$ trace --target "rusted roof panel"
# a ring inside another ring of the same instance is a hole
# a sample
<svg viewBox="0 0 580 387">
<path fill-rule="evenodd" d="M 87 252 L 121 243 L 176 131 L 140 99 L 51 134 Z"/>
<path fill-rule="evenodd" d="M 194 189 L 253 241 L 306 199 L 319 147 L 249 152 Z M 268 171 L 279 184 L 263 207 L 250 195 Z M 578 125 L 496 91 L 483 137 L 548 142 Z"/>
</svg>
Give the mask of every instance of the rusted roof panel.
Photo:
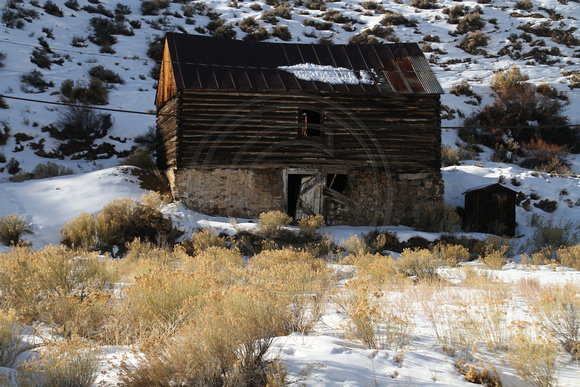
<svg viewBox="0 0 580 387">
<path fill-rule="evenodd" d="M 416 43 L 376 45 L 318 45 L 308 44 L 249 42 L 214 38 L 206 36 L 167 33 L 166 38 L 173 67 L 177 87 L 183 89 L 224 89 L 241 90 L 258 89 L 281 90 L 300 90 L 318 92 L 387 93 L 404 93 L 441 94 L 443 91 L 421 50 Z M 319 80 L 299 79 L 296 74 L 279 67 L 309 64 L 351 70 L 355 77 L 361 78 L 361 71 L 365 71 L 372 75 L 373 83 L 331 83 Z"/>
<path fill-rule="evenodd" d="M 443 94 L 444 92 L 441 86 L 437 80 L 434 74 L 431 70 L 428 61 L 423 57 L 409 57 L 412 63 L 416 73 L 424 89 L 426 94 Z"/>
</svg>

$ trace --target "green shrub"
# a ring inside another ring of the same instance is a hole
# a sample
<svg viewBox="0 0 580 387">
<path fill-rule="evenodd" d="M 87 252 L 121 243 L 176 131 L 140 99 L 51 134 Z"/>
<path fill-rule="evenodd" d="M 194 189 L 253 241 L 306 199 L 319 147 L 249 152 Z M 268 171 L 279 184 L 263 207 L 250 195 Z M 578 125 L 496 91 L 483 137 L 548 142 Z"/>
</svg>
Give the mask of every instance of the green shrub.
<svg viewBox="0 0 580 387">
<path fill-rule="evenodd" d="M 158 15 L 161 9 L 167 9 L 170 5 L 170 0 L 145 0 L 141 2 L 141 11 L 142 15 Z"/>
<path fill-rule="evenodd" d="M 89 71 L 89 75 L 93 77 L 97 78 L 106 83 L 124 84 L 125 82 L 119 75 L 111 70 L 107 69 L 100 65 L 92 67 Z"/>
<path fill-rule="evenodd" d="M 41 179 L 74 174 L 74 171 L 70 168 L 65 167 L 52 162 L 47 162 L 36 165 L 32 172 L 32 179 Z"/>
<path fill-rule="evenodd" d="M 78 0 L 68 0 L 63 4 L 70 9 L 77 11 L 80 10 L 80 6 L 79 5 Z"/>
<path fill-rule="evenodd" d="M 243 40 L 250 41 L 261 41 L 269 39 L 271 35 L 270 34 L 268 30 L 264 27 L 263 26 L 259 26 L 255 31 L 250 32 L 245 36 L 244 36 Z"/>
<path fill-rule="evenodd" d="M 59 110 L 57 123 L 58 129 L 51 130 L 51 137 L 65 141 L 69 144 L 79 143 L 86 144 L 91 144 L 94 139 L 104 137 L 113 125 L 112 119 L 110 113 L 101 113 L 87 106 L 74 106 L 70 105 Z"/>
<path fill-rule="evenodd" d="M 47 82 L 44 78 L 41 72 L 37 70 L 33 70 L 28 73 L 21 75 L 20 79 L 22 83 L 22 88 L 24 92 L 29 93 L 43 93 L 49 88 L 54 86 L 53 82 Z"/>
<path fill-rule="evenodd" d="M 415 206 L 413 213 L 414 219 L 414 228 L 421 231 L 436 232 L 455 232 L 461 222 L 460 218 L 455 209 L 441 202 L 422 202 Z"/>
<path fill-rule="evenodd" d="M 0 131 L 0 145 L 5 145 L 7 142 L 10 135 L 11 128 L 10 127 L 6 121 L 0 121 L 0 126 L 1 124 L 2 128 Z"/>
<path fill-rule="evenodd" d="M 133 151 L 133 153 L 128 156 L 120 162 L 120 165 L 129 165 L 133 166 L 149 171 L 158 171 L 156 162 L 148 151 L 144 147 L 139 147 Z"/>
<path fill-rule="evenodd" d="M 82 81 L 76 82 L 74 80 L 70 79 L 65 80 L 61 85 L 60 90 L 63 102 L 80 103 L 94 105 L 104 105 L 108 104 L 109 90 L 100 78 L 92 78 L 88 83 Z"/>
<path fill-rule="evenodd" d="M 63 17 L 63 13 L 62 11 L 56 4 L 49 0 L 47 0 L 44 5 L 44 9 L 48 14 L 59 17 Z"/>
<path fill-rule="evenodd" d="M 16 215 L 11 214 L 0 217 L 0 242 L 7 246 L 16 245 L 22 242 L 21 237 L 25 234 L 33 234 L 32 224 L 22 215 Z"/>
<path fill-rule="evenodd" d="M 421 9 L 434 9 L 438 8 L 437 0 L 410 0 L 412 1 L 408 4 L 411 6 Z"/>
<path fill-rule="evenodd" d="M 534 233 L 528 242 L 534 252 L 546 248 L 553 251 L 563 247 L 571 246 L 578 241 L 578 235 L 573 232 L 574 224 L 570 222 L 568 223 L 557 224 L 552 220 L 547 219 L 534 215 L 532 218 L 531 224 L 535 229 Z"/>
</svg>

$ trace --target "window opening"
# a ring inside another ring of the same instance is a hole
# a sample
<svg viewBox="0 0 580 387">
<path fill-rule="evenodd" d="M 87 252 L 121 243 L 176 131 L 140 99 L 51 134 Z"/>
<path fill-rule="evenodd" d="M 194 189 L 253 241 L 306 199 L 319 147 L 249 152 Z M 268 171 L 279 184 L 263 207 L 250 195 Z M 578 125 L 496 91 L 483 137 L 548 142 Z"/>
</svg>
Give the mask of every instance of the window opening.
<svg viewBox="0 0 580 387">
<path fill-rule="evenodd" d="M 347 175 L 345 174 L 327 174 L 327 177 L 326 186 L 331 189 L 342 194 L 343 194 L 347 187 L 348 183 Z"/>
<path fill-rule="evenodd" d="M 300 135 L 304 137 L 321 137 L 322 133 L 321 127 L 323 119 L 323 114 L 319 111 L 314 111 L 305 109 L 301 111 L 301 122 Z"/>
</svg>

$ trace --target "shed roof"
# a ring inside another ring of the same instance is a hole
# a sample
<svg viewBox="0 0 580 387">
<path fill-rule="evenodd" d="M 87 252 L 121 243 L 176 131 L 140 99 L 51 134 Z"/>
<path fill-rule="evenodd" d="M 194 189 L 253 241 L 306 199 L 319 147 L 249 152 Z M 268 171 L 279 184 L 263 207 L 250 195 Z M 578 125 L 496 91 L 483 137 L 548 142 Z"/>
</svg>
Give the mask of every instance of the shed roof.
<svg viewBox="0 0 580 387">
<path fill-rule="evenodd" d="M 328 45 L 256 42 L 214 38 L 206 36 L 171 33 L 166 33 L 166 42 L 169 52 L 177 89 L 246 89 L 353 92 L 358 93 L 431 94 L 442 94 L 443 91 L 420 48 L 416 43 L 365 45 Z M 334 81 L 308 80 L 287 68 L 291 66 L 311 64 L 312 71 L 332 71 L 332 68 L 351 73 L 355 78 L 355 82 L 340 83 Z"/>
<path fill-rule="evenodd" d="M 490 184 L 473 187 L 465 191 L 463 194 L 466 194 L 471 192 L 487 190 L 503 190 L 511 192 L 509 193 L 517 194 L 517 191 L 514 190 L 500 183 L 493 183 L 495 184 Z"/>
</svg>

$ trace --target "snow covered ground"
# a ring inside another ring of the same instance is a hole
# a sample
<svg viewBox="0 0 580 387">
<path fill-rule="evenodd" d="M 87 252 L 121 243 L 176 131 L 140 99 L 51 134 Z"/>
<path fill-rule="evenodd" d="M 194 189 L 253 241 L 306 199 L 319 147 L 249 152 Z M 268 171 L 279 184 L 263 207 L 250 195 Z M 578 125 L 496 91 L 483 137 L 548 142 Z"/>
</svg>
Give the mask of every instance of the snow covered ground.
<svg viewBox="0 0 580 387">
<path fill-rule="evenodd" d="M 192 34 L 209 22 L 208 15 L 194 15 L 192 25 L 172 14 L 182 12 L 180 3 L 171 3 L 168 16 L 141 16 L 139 0 L 123 1 L 133 12 L 127 19 L 141 21 L 141 28 L 134 30 L 135 36 L 120 36 L 113 55 L 100 53 L 98 47 L 87 40 L 84 48 L 70 46 L 73 37 L 87 38 L 90 33 L 89 20 L 97 15 L 82 11 L 73 11 L 59 4 L 65 14 L 64 18 L 53 16 L 26 2 L 23 6 L 36 9 L 42 16 L 20 29 L 0 26 L 0 52 L 5 54 L 0 91 L 10 108 L 0 111 L 0 121 L 11 128 L 7 144 L 0 146 L 0 152 L 6 160 L 17 159 L 23 171 L 31 172 L 37 164 L 52 161 L 74 170 L 78 174 L 12 184 L 5 163 L 1 163 L 0 216 L 8 214 L 24 215 L 33 225 L 35 234 L 25 237 L 37 249 L 60 242 L 62 225 L 82 212 L 96 214 L 109 201 L 119 198 L 138 198 L 145 192 L 127 167 L 116 167 L 119 159 L 81 160 L 49 160 L 35 155 L 31 144 L 43 141 L 46 151 L 59 144 L 41 128 L 58 120 L 58 96 L 55 92 L 65 79 L 88 80 L 88 69 L 96 64 L 112 69 L 127 82 L 111 89 L 109 108 L 115 121 L 109 137 L 96 142 L 111 142 L 118 151 L 130 150 L 134 136 L 145 134 L 155 123 L 154 109 L 155 81 L 148 75 L 154 63 L 147 56 L 148 42 L 167 30 L 183 29 Z M 431 43 L 432 47 L 448 53 L 426 53 L 446 93 L 441 102 L 456 113 L 443 119 L 443 145 L 454 147 L 457 140 L 456 130 L 465 116 L 493 101 L 489 81 L 495 70 L 506 69 L 515 64 L 528 74 L 532 83 L 546 82 L 569 95 L 571 102 L 565 112 L 573 124 L 580 122 L 580 91 L 570 88 L 572 72 L 580 70 L 578 48 L 557 44 L 549 38 L 534 37 L 537 46 L 548 50 L 556 46 L 561 53 L 553 64 L 531 63 L 529 59 L 516 60 L 496 54 L 509 43 L 510 34 L 523 32 L 516 27 L 530 22 L 548 21 L 548 9 L 563 17 L 558 21 L 550 21 L 552 26 L 570 31 L 579 40 L 580 17 L 577 2 L 564 3 L 556 0 L 532 0 L 533 8 L 530 12 L 514 9 L 515 1 L 497 0 L 487 4 L 441 0 L 439 9 L 419 10 L 405 2 L 382 2 L 383 7 L 417 21 L 417 27 L 393 26 L 400 41 L 421 41 L 426 34 L 439 36 L 440 42 Z M 364 386 L 377 385 L 463 386 L 468 384 L 454 366 L 454 359 L 441 350 L 430 322 L 420 309 L 421 297 L 404 294 L 415 311 L 413 342 L 400 351 L 364 349 L 344 339 L 341 328 L 343 317 L 332 302 L 314 335 L 294 334 L 276 339 L 273 353 L 287 363 L 290 376 L 296 378 L 297 384 L 316 385 Z M 465 161 L 462 165 L 443 168 L 446 202 L 454 206 L 463 206 L 463 192 L 470 188 L 502 180 L 508 186 L 529 196 L 534 194 L 534 202 L 545 199 L 557 202 L 557 210 L 549 215 L 532 205 L 530 212 L 518 206 L 516 240 L 523 248 L 534 230 L 529 224 L 533 213 L 562 224 L 580 220 L 580 179 L 576 177 L 554 177 L 522 168 L 516 165 L 491 162 L 489 148 L 477 160 Z M 291 20 L 280 19 L 280 24 L 287 25 L 295 42 L 310 43 L 329 37 L 336 43 L 347 43 L 352 35 L 374 26 L 384 15 L 363 12 L 359 1 L 350 0 L 328 3 L 327 7 L 355 20 L 350 26 L 356 30 L 350 33 L 337 23 L 327 32 L 303 26 L 303 19 L 320 21 L 323 12 L 295 5 Z M 458 5 L 482 8 L 486 25 L 483 30 L 493 38 L 486 49 L 490 55 L 469 55 L 456 46 L 462 37 L 451 35 L 457 26 L 448 23 L 442 8 Z M 535 279 L 544 285 L 570 283 L 580 285 L 579 272 L 565 268 L 545 266 L 534 268 L 518 265 L 517 260 L 500 271 L 482 270 L 477 262 L 470 265 L 506 283 L 516 283 L 523 279 Z M 211 227 L 231 233 L 235 231 L 230 219 L 213 217 L 189 211 L 177 204 L 172 204 L 163 210 L 188 233 L 198 227 Z M 249 2 L 215 0 L 206 2 L 235 28 L 240 39 L 245 35 L 236 24 L 248 16 L 256 17 L 273 7 L 260 3 L 264 11 L 252 10 Z M 65 59 L 62 65 L 53 64 L 51 70 L 40 69 L 29 61 L 31 54 L 43 35 L 53 51 Z M 505 386 L 526 386 L 502 358 L 482 348 L 478 350 L 479 357 L 498 369 Z M 128 352 L 128 348 L 107 347 L 100 381 L 114 385 L 120 357 Z M 42 93 L 26 93 L 21 88 L 20 75 L 38 69 L 55 86 Z M 580 375 L 578 364 L 563 353 L 558 364 L 558 384 L 564 386 L 577 386 Z M 448 94 L 450 87 L 466 79 L 483 101 L 475 106 L 469 97 Z M 370 228 L 338 226 L 325 229 L 339 243 L 353 235 L 368 232 Z M 407 227 L 388 227 L 404 241 L 415 235 L 434 241 L 439 235 L 417 232 Z M 520 299 L 515 294 L 510 300 L 509 318 L 517 318 L 522 311 Z M 251 229 L 257 225 L 255 220 L 238 218 L 236 227 Z M 460 288 L 450 287 L 436 291 L 453 299 Z M 453 279 L 462 277 L 461 269 L 450 269 L 442 273 Z M 580 173 L 580 159 L 571 157 L 573 172 Z M 15 133 L 27 133 L 33 140 L 16 140 Z M 114 9 L 118 1 L 101 0 L 105 7 Z M 531 42 L 523 41 L 523 52 L 532 50 Z M 306 380 L 299 380 L 300 373 L 310 367 Z M 81 6 L 89 5 L 89 1 L 79 0 Z M 261 25 L 271 29 L 271 25 L 259 20 Z M 0 1 L 3 10 L 8 1 Z M 55 39 L 47 37 L 49 29 Z M 545 16 L 539 20 L 533 13 Z"/>
</svg>

